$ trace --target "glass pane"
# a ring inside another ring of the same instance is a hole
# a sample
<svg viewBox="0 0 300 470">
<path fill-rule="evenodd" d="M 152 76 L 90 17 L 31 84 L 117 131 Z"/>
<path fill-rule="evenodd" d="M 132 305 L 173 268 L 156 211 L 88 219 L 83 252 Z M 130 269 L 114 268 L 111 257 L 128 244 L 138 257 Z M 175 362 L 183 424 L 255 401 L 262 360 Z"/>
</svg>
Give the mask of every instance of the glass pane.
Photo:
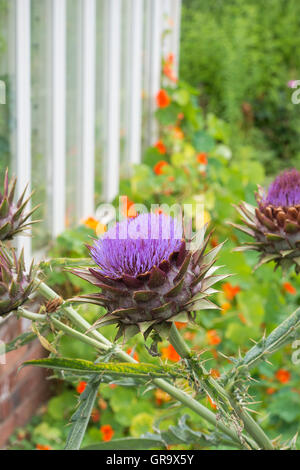
<svg viewBox="0 0 300 470">
<path fill-rule="evenodd" d="M 49 23 L 50 5 L 50 1 L 31 0 L 31 72 L 32 114 L 32 187 L 34 191 L 32 205 L 42 204 L 41 205 L 34 217 L 43 221 L 33 226 L 33 250 L 37 250 L 45 247 L 50 238 L 51 208 L 50 202 L 51 192 L 51 121 L 50 123 L 51 115 L 51 58 L 50 27 Z"/>
<path fill-rule="evenodd" d="M 14 2 L 7 0 L 0 0 L 0 96 L 1 100 L 0 105 L 0 183 L 1 187 L 6 167 L 10 168 L 10 176 L 13 172 L 14 162 L 13 156 L 14 152 L 13 130 L 15 129 L 15 76 L 14 33 L 15 28 L 14 21 Z M 5 104 L 3 101 L 5 97 Z"/>
<path fill-rule="evenodd" d="M 66 167 L 66 188 L 67 192 L 66 197 L 67 204 L 66 211 L 66 227 L 78 223 L 78 217 L 80 205 L 79 197 L 81 192 L 77 189 L 80 187 L 80 158 L 81 150 L 80 146 L 81 124 L 81 95 L 80 91 L 81 83 L 81 66 L 80 62 L 81 56 L 81 3 L 76 0 L 68 0 L 67 4 L 67 99 L 66 110 L 67 114 L 66 125 L 66 150 L 67 154 Z"/>
<path fill-rule="evenodd" d="M 103 179 L 103 152 L 105 147 L 106 131 L 106 118 L 105 114 L 106 104 L 106 97 L 107 75 L 105 72 L 105 66 L 107 58 L 107 36 L 105 33 L 105 20 L 107 12 L 107 0 L 97 0 L 96 25 L 96 111 L 95 109 L 96 117 L 95 167 L 95 202 L 96 206 L 102 201 Z"/>
</svg>

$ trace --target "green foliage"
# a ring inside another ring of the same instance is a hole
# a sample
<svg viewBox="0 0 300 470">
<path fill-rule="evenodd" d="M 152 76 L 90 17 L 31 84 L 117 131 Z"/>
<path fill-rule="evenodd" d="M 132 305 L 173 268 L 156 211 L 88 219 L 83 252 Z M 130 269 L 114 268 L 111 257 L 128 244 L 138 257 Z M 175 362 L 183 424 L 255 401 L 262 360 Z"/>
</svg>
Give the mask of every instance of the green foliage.
<svg viewBox="0 0 300 470">
<path fill-rule="evenodd" d="M 274 172 L 279 168 L 296 165 L 300 157 L 299 134 L 299 108 L 291 102 L 292 90 L 287 87 L 288 80 L 299 78 L 300 48 L 299 28 L 300 6 L 298 0 L 270 0 L 263 2 L 259 0 L 238 0 L 208 2 L 184 0 L 183 5 L 180 63 L 180 77 L 196 87 L 201 91 L 200 101 L 208 111 L 212 111 L 231 123 L 231 144 L 236 158 L 240 158 L 240 151 L 248 145 L 258 160 L 265 164 L 268 172 Z"/>
<path fill-rule="evenodd" d="M 178 371 L 175 367 L 161 366 L 144 363 L 133 364 L 127 363 L 99 363 L 95 364 L 92 362 L 81 359 L 57 358 L 48 358 L 44 359 L 40 359 L 27 361 L 23 363 L 23 366 L 30 366 L 30 365 L 72 372 L 73 373 L 82 376 L 90 374 L 101 375 L 106 375 L 126 377 L 151 377 L 170 377 L 179 375 Z"/>
</svg>

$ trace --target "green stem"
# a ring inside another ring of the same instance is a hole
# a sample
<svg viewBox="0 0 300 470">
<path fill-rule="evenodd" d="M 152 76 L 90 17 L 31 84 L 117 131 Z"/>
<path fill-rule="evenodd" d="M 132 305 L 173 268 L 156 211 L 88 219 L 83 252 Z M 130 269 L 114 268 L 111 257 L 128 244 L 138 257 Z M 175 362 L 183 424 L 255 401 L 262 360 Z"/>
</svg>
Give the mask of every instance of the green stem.
<svg viewBox="0 0 300 470">
<path fill-rule="evenodd" d="M 216 381 L 210 376 L 203 366 L 199 367 L 197 363 L 193 358 L 190 350 L 177 329 L 175 323 L 173 323 L 170 332 L 169 338 L 171 343 L 179 355 L 184 359 L 186 359 L 196 375 L 200 383 L 206 388 L 207 388 L 207 381 L 211 388 L 215 391 L 217 395 L 228 401 L 236 413 L 243 422 L 246 430 L 249 434 L 258 444 L 262 449 L 269 450 L 273 450 L 273 445 L 262 429 L 247 412 L 242 406 L 235 402 L 234 398 Z M 206 383 L 204 377 L 206 377 Z"/>
<path fill-rule="evenodd" d="M 70 258 L 64 257 L 66 258 L 55 258 L 48 260 L 42 261 L 38 264 L 41 269 L 58 267 L 67 267 L 76 266 L 74 267 L 92 266 L 95 264 L 91 258 Z"/>
<path fill-rule="evenodd" d="M 162 379 L 153 379 L 154 384 L 194 411 L 205 420 L 231 438 L 234 445 L 241 446 L 241 439 L 236 431 L 226 426 L 217 419 L 216 415 L 194 399 L 189 395 Z M 86 331 L 90 328 L 91 324 L 83 318 L 71 307 L 64 303 L 59 307 L 67 317 L 81 330 Z M 96 330 L 92 330 L 88 334 L 94 338 L 93 345 L 99 349 L 106 351 L 112 348 L 113 344 L 100 333 Z M 56 322 L 56 324 L 68 334 L 75 337 L 74 331 L 76 333 L 76 337 L 82 341 L 86 342 L 92 339 L 86 334 L 82 334 L 65 325 L 53 317 L 51 320 Z M 58 296 L 51 288 L 44 283 L 37 282 L 39 292 L 46 300 L 53 300 Z M 120 360 L 127 362 L 135 363 L 138 361 L 116 346 L 114 353 Z M 32 320 L 37 320 L 36 314 L 33 314 Z M 255 444 L 250 445 L 255 448 Z M 44 320 L 46 316 L 42 316 Z"/>
</svg>

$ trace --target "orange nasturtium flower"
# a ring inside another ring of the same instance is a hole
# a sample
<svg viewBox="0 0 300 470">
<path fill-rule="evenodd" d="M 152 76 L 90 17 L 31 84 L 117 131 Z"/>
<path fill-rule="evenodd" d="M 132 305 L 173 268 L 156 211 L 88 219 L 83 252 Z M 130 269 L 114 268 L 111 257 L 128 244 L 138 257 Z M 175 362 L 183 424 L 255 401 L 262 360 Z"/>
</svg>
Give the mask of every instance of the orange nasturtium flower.
<svg viewBox="0 0 300 470">
<path fill-rule="evenodd" d="M 180 356 L 179 355 L 171 344 L 168 347 L 162 348 L 161 353 L 162 351 L 162 358 L 164 359 L 168 359 L 173 362 L 177 362 L 180 360 Z"/>
<path fill-rule="evenodd" d="M 162 89 L 157 93 L 156 100 L 156 101 L 158 108 L 164 108 L 168 107 L 171 102 L 171 100 L 169 96 L 165 90 L 163 89 Z"/>
<path fill-rule="evenodd" d="M 37 444 L 36 445 L 36 449 L 39 450 L 52 450 L 52 449 L 49 445 Z"/>
<path fill-rule="evenodd" d="M 207 153 L 203 152 L 201 152 L 197 154 L 197 159 L 198 163 L 205 165 L 207 165 L 208 162 L 207 157 Z"/>
<path fill-rule="evenodd" d="M 171 400 L 171 396 L 167 393 L 164 391 L 160 389 L 156 389 L 154 394 L 155 396 L 155 398 L 156 404 L 160 406 L 161 405 L 164 403 L 168 402 Z"/>
<path fill-rule="evenodd" d="M 180 127 L 174 127 L 173 130 L 173 135 L 175 139 L 182 140 L 184 138 L 184 134 L 182 130 L 181 131 Z"/>
<path fill-rule="evenodd" d="M 153 169 L 156 174 L 159 175 L 163 174 L 164 171 L 163 170 L 167 165 L 168 167 L 168 163 L 166 161 L 162 160 L 155 164 L 154 169 Z"/>
<path fill-rule="evenodd" d="M 228 302 L 224 302 L 221 306 L 221 313 L 222 315 L 226 314 L 227 311 L 231 308 L 231 304 Z"/>
<path fill-rule="evenodd" d="M 277 379 L 280 383 L 285 384 L 289 382 L 291 378 L 291 376 L 290 372 L 284 369 L 279 369 L 276 373 L 275 375 Z"/>
<path fill-rule="evenodd" d="M 112 425 L 106 424 L 108 425 L 102 425 L 100 429 L 100 431 L 102 435 L 102 440 L 107 442 L 111 440 L 115 432 L 111 426 Z"/>
<path fill-rule="evenodd" d="M 210 404 L 211 408 L 215 410 L 217 407 L 217 406 L 208 394 L 207 397 Z"/>
<path fill-rule="evenodd" d="M 161 154 L 166 154 L 167 149 L 166 148 L 162 140 L 158 140 L 154 145 L 154 146 L 158 151 Z"/>
<path fill-rule="evenodd" d="M 100 411 L 96 408 L 95 407 L 92 411 L 91 415 L 91 419 L 93 423 L 96 423 L 100 421 Z"/>
<path fill-rule="evenodd" d="M 168 63 L 171 65 L 175 64 L 174 63 L 174 55 L 173 53 L 169 53 L 167 58 L 166 61 Z"/>
<path fill-rule="evenodd" d="M 96 231 L 97 226 L 99 222 L 98 220 L 97 220 L 93 217 L 89 217 L 85 219 L 82 222 L 84 225 Z"/>
<path fill-rule="evenodd" d="M 296 290 L 294 286 L 290 283 L 289 282 L 285 282 L 283 285 L 283 289 L 288 293 L 294 295 L 295 295 L 297 291 Z"/>
<path fill-rule="evenodd" d="M 82 394 L 84 391 L 86 387 L 87 383 L 88 382 L 82 381 L 80 382 L 79 382 L 76 388 L 77 392 L 77 393 Z"/>
<path fill-rule="evenodd" d="M 185 322 L 181 322 L 177 321 L 176 323 L 175 321 L 175 324 L 178 330 L 185 328 L 187 325 L 187 323 Z"/>
<path fill-rule="evenodd" d="M 246 317 L 242 314 L 244 313 L 239 313 L 238 316 L 240 320 L 243 324 L 247 325 L 248 321 L 247 323 Z"/>
<path fill-rule="evenodd" d="M 174 82 L 177 82 L 177 78 L 172 67 L 169 63 L 166 63 L 163 68 L 163 72 L 166 77 L 170 80 Z"/>
<path fill-rule="evenodd" d="M 133 355 L 131 354 L 132 352 L 132 348 L 130 348 L 126 351 L 127 353 L 127 354 L 132 355 L 132 357 L 137 361 L 139 361 L 139 357 L 136 351 L 135 353 L 134 351 Z"/>
<path fill-rule="evenodd" d="M 134 218 L 138 215 L 134 207 L 134 202 L 130 200 L 127 196 L 122 196 L 121 199 L 121 211 L 123 216 L 127 218 Z"/>
<path fill-rule="evenodd" d="M 215 329 L 211 329 L 206 332 L 206 337 L 209 344 L 213 345 L 217 345 L 221 343 L 221 339 L 218 334 L 216 330 Z"/>
<path fill-rule="evenodd" d="M 211 377 L 215 379 L 218 379 L 219 378 L 221 374 L 220 373 L 217 369 L 211 369 L 210 372 Z"/>
<path fill-rule="evenodd" d="M 228 300 L 233 300 L 234 298 L 241 290 L 239 286 L 232 286 L 231 283 L 227 282 L 222 285 L 222 289 L 226 296 Z"/>
<path fill-rule="evenodd" d="M 272 387 L 268 387 L 266 390 L 266 393 L 269 395 L 271 395 L 275 393 L 276 392 L 276 388 Z"/>
</svg>

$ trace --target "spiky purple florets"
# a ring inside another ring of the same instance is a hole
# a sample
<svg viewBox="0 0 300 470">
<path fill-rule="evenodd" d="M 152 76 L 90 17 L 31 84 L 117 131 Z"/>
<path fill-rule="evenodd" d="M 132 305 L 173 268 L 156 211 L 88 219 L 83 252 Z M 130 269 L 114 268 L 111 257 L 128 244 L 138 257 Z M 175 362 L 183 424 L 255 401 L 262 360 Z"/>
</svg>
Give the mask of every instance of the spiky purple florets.
<svg viewBox="0 0 300 470">
<path fill-rule="evenodd" d="M 294 206 L 300 204 L 300 172 L 295 169 L 291 169 L 280 173 L 270 186 L 268 192 L 267 196 L 264 202 L 267 205 L 271 205 L 277 207 L 289 207 Z"/>
<path fill-rule="evenodd" d="M 171 217 L 163 214 L 142 214 L 135 218 L 124 220 L 111 229 L 90 248 L 91 256 L 100 269 L 101 273 L 113 279 L 121 278 L 125 274 L 132 276 L 136 276 L 151 270 L 154 266 L 158 266 L 163 260 L 167 260 L 171 254 L 179 250 L 182 243 L 182 228 L 181 224 Z"/>
</svg>

